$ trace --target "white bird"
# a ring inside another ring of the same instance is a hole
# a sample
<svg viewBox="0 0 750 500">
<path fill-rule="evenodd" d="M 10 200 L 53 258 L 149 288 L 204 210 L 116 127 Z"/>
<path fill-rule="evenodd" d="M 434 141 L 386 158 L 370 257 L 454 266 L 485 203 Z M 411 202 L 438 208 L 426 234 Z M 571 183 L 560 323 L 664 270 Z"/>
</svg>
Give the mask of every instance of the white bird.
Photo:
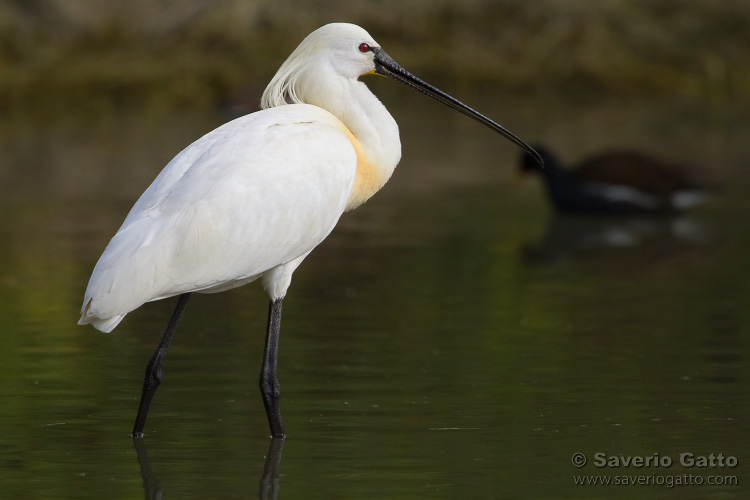
<svg viewBox="0 0 750 500">
<path fill-rule="evenodd" d="M 335 23 L 324 26 L 308 35 L 278 70 L 263 94 L 260 111 L 232 120 L 195 141 L 171 160 L 135 204 L 95 266 L 86 291 L 79 324 L 90 324 L 104 332 L 112 331 L 126 315 L 146 302 L 179 295 L 178 305 L 146 370 L 141 400 L 132 435 L 141 438 L 151 399 L 162 378 L 162 362 L 181 314 L 192 292 L 212 293 L 231 289 L 260 278 L 270 298 L 268 323 L 260 386 L 273 438 L 284 438 L 279 405 L 280 392 L 276 371 L 282 301 L 290 285 L 292 274 L 305 257 L 330 234 L 342 214 L 364 203 L 380 189 L 390 177 L 401 157 L 398 125 L 384 106 L 358 77 L 373 73 L 396 79 L 485 124 L 536 156 L 530 147 L 501 126 L 404 70 L 390 58 L 364 29 L 352 24 Z"/>
</svg>

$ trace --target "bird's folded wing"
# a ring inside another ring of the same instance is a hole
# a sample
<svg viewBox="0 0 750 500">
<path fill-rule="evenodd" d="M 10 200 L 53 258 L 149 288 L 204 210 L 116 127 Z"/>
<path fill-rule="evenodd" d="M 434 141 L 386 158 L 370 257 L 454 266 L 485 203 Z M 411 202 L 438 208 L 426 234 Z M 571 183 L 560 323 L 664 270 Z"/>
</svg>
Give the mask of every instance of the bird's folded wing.
<svg viewBox="0 0 750 500">
<path fill-rule="evenodd" d="M 85 295 L 81 321 L 109 331 L 128 313 L 145 302 L 186 292 L 205 290 L 251 280 L 270 269 L 306 254 L 328 235 L 344 210 L 355 177 L 356 154 L 337 119 L 322 109 L 307 105 L 290 105 L 269 109 L 234 120 L 211 132 L 186 148 L 169 163 L 136 203 L 96 265 Z"/>
</svg>

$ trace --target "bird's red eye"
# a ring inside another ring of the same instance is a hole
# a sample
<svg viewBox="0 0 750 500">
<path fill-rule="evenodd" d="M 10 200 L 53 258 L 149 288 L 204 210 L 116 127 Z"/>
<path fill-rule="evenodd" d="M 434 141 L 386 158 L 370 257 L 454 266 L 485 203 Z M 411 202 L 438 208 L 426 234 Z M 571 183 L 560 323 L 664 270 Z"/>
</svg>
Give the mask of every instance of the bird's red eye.
<svg viewBox="0 0 750 500">
<path fill-rule="evenodd" d="M 358 48 L 360 52 L 364 53 L 370 51 L 371 49 L 371 47 L 366 43 L 361 43 Z"/>
</svg>

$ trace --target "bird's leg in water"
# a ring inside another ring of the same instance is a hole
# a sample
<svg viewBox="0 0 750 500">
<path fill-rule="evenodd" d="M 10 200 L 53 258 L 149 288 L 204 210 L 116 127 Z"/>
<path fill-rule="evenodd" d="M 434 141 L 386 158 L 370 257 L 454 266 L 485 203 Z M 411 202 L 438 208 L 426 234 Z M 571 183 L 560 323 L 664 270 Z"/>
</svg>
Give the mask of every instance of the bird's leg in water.
<svg viewBox="0 0 750 500">
<path fill-rule="evenodd" d="M 268 420 L 273 438 L 283 439 L 285 436 L 282 425 L 280 409 L 280 387 L 277 376 L 277 361 L 280 326 L 283 299 L 270 300 L 264 353 L 260 377 L 260 388 Z"/>
<path fill-rule="evenodd" d="M 133 430 L 133 437 L 143 437 L 143 430 L 151 401 L 157 388 L 161 382 L 163 374 L 163 361 L 175 330 L 189 298 L 192 293 L 185 293 L 179 296 L 178 302 L 160 342 L 146 368 L 141 399 Z"/>
</svg>

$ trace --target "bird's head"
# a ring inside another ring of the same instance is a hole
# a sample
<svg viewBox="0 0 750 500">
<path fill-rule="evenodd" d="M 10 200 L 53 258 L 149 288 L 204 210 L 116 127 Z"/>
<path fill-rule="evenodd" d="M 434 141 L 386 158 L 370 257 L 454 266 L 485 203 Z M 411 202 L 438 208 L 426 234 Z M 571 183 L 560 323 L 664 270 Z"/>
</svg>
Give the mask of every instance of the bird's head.
<svg viewBox="0 0 750 500">
<path fill-rule="evenodd" d="M 326 71 L 332 71 L 336 74 L 346 78 L 355 79 L 362 75 L 374 73 L 376 69 L 375 52 L 380 49 L 380 45 L 373 39 L 367 31 L 356 25 L 345 23 L 333 23 L 321 27 L 310 34 L 301 44 L 299 48 L 306 53 L 306 57 L 317 60 L 317 64 L 324 66 Z"/>
<path fill-rule="evenodd" d="M 534 144 L 533 149 L 544 162 L 540 164 L 538 159 L 525 151 L 520 154 L 518 162 L 518 173 L 524 175 L 529 173 L 548 174 L 559 171 L 560 169 L 557 158 L 547 148 L 538 144 Z"/>
<path fill-rule="evenodd" d="M 376 69 L 375 56 L 375 49 L 379 49 L 379 44 L 361 27 L 346 23 L 333 23 L 322 26 L 308 35 L 284 62 L 269 84 L 262 98 L 261 107 L 266 108 L 292 103 L 305 102 L 301 93 L 305 93 L 305 88 L 319 84 L 324 86 L 331 78 L 342 77 L 348 79 L 356 79 L 361 75 L 374 73 Z"/>
</svg>

